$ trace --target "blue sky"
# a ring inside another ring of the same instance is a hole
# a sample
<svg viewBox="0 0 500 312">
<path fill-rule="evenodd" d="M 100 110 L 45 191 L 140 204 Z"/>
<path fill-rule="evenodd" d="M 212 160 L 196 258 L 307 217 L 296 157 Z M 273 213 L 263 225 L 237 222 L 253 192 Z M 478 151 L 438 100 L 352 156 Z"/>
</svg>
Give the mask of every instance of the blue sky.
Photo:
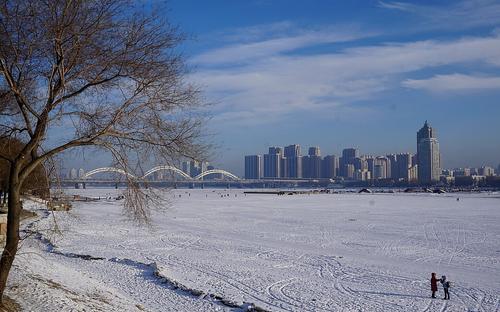
<svg viewBox="0 0 500 312">
<path fill-rule="evenodd" d="M 477 0 L 396 2 L 392 1 L 323 1 L 317 0 L 301 1 L 267 0 L 221 1 L 170 0 L 167 4 L 169 19 L 188 35 L 189 39 L 181 47 L 191 69 L 188 79 L 203 88 L 205 99 L 214 104 L 210 107 L 212 118 L 207 127 L 215 134 L 211 139 L 218 147 L 214 152 L 214 163 L 237 174 L 242 174 L 244 154 L 264 154 L 269 146 L 299 143 L 304 155 L 309 146 L 320 146 L 323 154 L 340 154 L 344 147 L 358 147 L 362 153 L 375 155 L 402 152 L 416 152 L 416 132 L 426 119 L 437 129 L 444 167 L 499 165 L 500 158 L 500 1 Z"/>
</svg>

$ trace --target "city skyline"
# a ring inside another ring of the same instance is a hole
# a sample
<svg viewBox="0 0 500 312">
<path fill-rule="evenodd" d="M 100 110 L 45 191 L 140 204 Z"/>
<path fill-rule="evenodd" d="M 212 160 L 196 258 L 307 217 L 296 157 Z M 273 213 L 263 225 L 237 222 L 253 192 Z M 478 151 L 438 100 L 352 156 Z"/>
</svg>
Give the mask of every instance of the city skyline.
<svg viewBox="0 0 500 312">
<path fill-rule="evenodd" d="M 423 125 L 417 132 L 416 149 L 418 153 L 390 153 L 383 155 L 362 154 L 358 148 L 348 147 L 344 148 L 341 155 L 328 154 L 322 157 L 320 146 L 310 146 L 307 153 L 302 154 L 300 144 L 294 144 L 283 146 L 269 146 L 267 154 L 246 155 L 244 165 L 244 179 L 259 179 L 263 178 L 284 179 L 288 178 L 297 179 L 303 178 L 307 179 L 336 178 L 357 181 L 363 181 L 391 179 L 396 181 L 417 182 L 422 185 L 436 183 L 453 176 L 485 175 L 486 176 L 498 174 L 500 170 L 500 163 L 497 168 L 485 165 L 478 169 L 460 168 L 442 168 L 438 137 L 435 129 L 426 120 Z"/>
<path fill-rule="evenodd" d="M 262 150 L 266 150 L 272 147 L 275 148 L 282 149 L 286 146 L 290 146 L 296 145 L 305 149 L 318 148 L 324 156 L 336 156 L 337 158 L 341 156 L 344 150 L 352 148 L 357 149 L 362 156 L 385 156 L 393 154 L 405 154 L 407 153 L 415 155 L 417 152 L 417 147 L 411 139 L 410 144 L 414 144 L 413 149 L 404 150 L 400 149 L 396 151 L 378 152 L 373 152 L 367 151 L 356 145 L 347 145 L 343 147 L 339 146 L 331 148 L 310 144 L 303 144 L 295 143 L 287 145 L 285 144 L 273 144 L 265 146 Z M 264 153 L 258 154 L 246 154 L 241 153 L 241 155 L 236 166 L 227 166 L 219 159 L 211 159 L 209 163 L 214 165 L 212 167 L 224 169 L 241 177 L 245 177 L 245 163 L 242 164 L 241 158 L 257 155 L 262 157 L 261 161 L 264 161 Z M 94 168 L 107 166 L 107 163 L 101 161 L 96 162 L 92 160 L 91 152 L 86 156 L 89 157 L 89 161 L 83 160 L 79 160 L 73 163 L 67 161 L 62 171 L 68 173 L 73 169 L 82 169 L 89 170 Z M 489 167 L 494 169 L 496 173 L 500 173 L 500 158 L 497 163 L 483 163 L 471 164 L 466 159 L 462 162 L 466 165 L 458 166 L 448 166 L 441 164 L 442 170 L 464 169 Z M 181 161 L 179 164 L 179 168 L 189 174 L 189 170 L 184 170 L 183 165 L 187 161 Z M 414 135 L 408 135 L 408 137 L 414 138 Z M 264 175 L 264 168 L 262 168 L 262 175 Z"/>
<path fill-rule="evenodd" d="M 440 152 L 439 142 L 436 129 L 426 119 L 424 124 L 416 133 L 416 153 L 406 152 L 378 154 L 361 153 L 359 147 L 344 147 L 340 155 L 328 154 L 322 156 L 320 146 L 314 146 L 304 147 L 304 155 L 300 144 L 294 144 L 282 146 L 269 146 L 267 154 L 244 155 L 243 175 L 222 167 L 218 168 L 207 161 L 201 161 L 190 159 L 179 161 L 178 165 L 172 164 L 156 164 L 155 170 L 166 167 L 167 173 L 165 177 L 174 175 L 176 170 L 187 177 L 194 178 L 207 171 L 219 169 L 233 176 L 248 179 L 338 179 L 352 181 L 392 180 L 397 182 L 416 183 L 423 185 L 435 184 L 439 182 L 450 183 L 449 178 L 471 176 L 500 176 L 500 162 L 497 166 L 485 164 L 481 166 L 447 167 L 443 166 L 441 162 L 442 156 Z M 68 168 L 64 176 L 71 179 L 82 178 L 86 171 L 82 168 L 74 168 Z M 218 173 L 209 175 L 208 179 L 221 179 L 222 175 Z M 164 171 L 158 171 L 155 176 L 163 179 Z M 94 168 L 94 172 L 105 168 Z M 144 175 L 149 176 L 149 172 Z"/>
</svg>

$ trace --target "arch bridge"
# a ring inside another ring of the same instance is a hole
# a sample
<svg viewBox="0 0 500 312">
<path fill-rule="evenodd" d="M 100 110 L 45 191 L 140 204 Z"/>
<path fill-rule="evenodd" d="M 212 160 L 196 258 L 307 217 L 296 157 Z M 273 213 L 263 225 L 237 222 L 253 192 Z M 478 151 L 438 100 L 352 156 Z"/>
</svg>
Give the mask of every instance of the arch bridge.
<svg viewBox="0 0 500 312">
<path fill-rule="evenodd" d="M 167 165 L 160 165 L 162 166 L 157 166 L 145 172 L 144 176 L 138 177 L 131 173 L 127 172 L 122 169 L 113 167 L 107 167 L 97 168 L 85 173 L 82 179 L 85 180 L 96 174 L 103 173 L 117 173 L 128 177 L 134 179 L 138 179 L 143 180 L 152 174 L 159 171 L 171 171 L 181 176 L 187 180 L 202 180 L 206 176 L 212 174 L 220 174 L 224 176 L 228 177 L 234 180 L 241 180 L 239 177 L 225 170 L 221 169 L 217 169 L 209 170 L 205 171 L 194 177 L 190 176 L 183 171 L 173 166 Z"/>
<path fill-rule="evenodd" d="M 104 167 L 100 168 L 94 169 L 84 174 L 83 179 L 87 179 L 92 176 L 96 174 L 103 173 L 118 173 L 129 177 L 133 179 L 134 179 L 138 178 L 134 175 L 121 169 L 112 167 Z"/>
</svg>

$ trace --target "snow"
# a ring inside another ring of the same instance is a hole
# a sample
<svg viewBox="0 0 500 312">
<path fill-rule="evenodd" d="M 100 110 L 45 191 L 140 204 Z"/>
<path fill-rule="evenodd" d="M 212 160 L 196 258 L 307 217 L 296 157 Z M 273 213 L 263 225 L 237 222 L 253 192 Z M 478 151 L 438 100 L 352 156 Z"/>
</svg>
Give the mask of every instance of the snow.
<svg viewBox="0 0 500 312">
<path fill-rule="evenodd" d="M 198 190 L 166 191 L 164 208 L 153 211 L 152 225 L 144 228 L 122 214 L 122 201 L 77 202 L 69 213 L 56 211 L 53 216 L 42 210 L 39 204 L 30 202 L 26 205 L 40 214 L 39 220 L 26 220 L 22 228 L 35 234 L 24 240 L 9 282 L 9 295 L 17 300 L 26 311 L 141 311 L 242 311 L 255 306 L 268 311 L 500 311 L 500 195 L 493 193 L 448 195 L 444 194 L 324 194 L 283 196 L 251 194 L 245 195 L 242 190 Z M 451 300 L 444 301 L 441 286 L 436 300 L 430 298 L 430 272 L 445 276 L 452 281 Z M 121 190 L 103 189 L 67 190 L 69 194 L 106 197 L 119 195 Z M 103 260 L 86 260 L 80 256 L 92 256 Z M 62 234 L 51 231 L 56 223 Z"/>
</svg>

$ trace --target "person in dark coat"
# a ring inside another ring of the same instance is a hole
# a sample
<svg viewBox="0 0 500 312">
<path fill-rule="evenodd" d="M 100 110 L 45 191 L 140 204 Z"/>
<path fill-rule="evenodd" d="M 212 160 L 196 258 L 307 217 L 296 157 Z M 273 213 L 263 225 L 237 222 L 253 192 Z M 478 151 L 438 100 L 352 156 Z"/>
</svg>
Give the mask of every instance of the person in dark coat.
<svg viewBox="0 0 500 312">
<path fill-rule="evenodd" d="M 438 286 L 437 285 L 438 279 L 436 277 L 436 273 L 432 273 L 431 276 L 431 284 L 432 298 L 436 298 L 435 295 L 436 291 L 438 290 Z"/>
</svg>

